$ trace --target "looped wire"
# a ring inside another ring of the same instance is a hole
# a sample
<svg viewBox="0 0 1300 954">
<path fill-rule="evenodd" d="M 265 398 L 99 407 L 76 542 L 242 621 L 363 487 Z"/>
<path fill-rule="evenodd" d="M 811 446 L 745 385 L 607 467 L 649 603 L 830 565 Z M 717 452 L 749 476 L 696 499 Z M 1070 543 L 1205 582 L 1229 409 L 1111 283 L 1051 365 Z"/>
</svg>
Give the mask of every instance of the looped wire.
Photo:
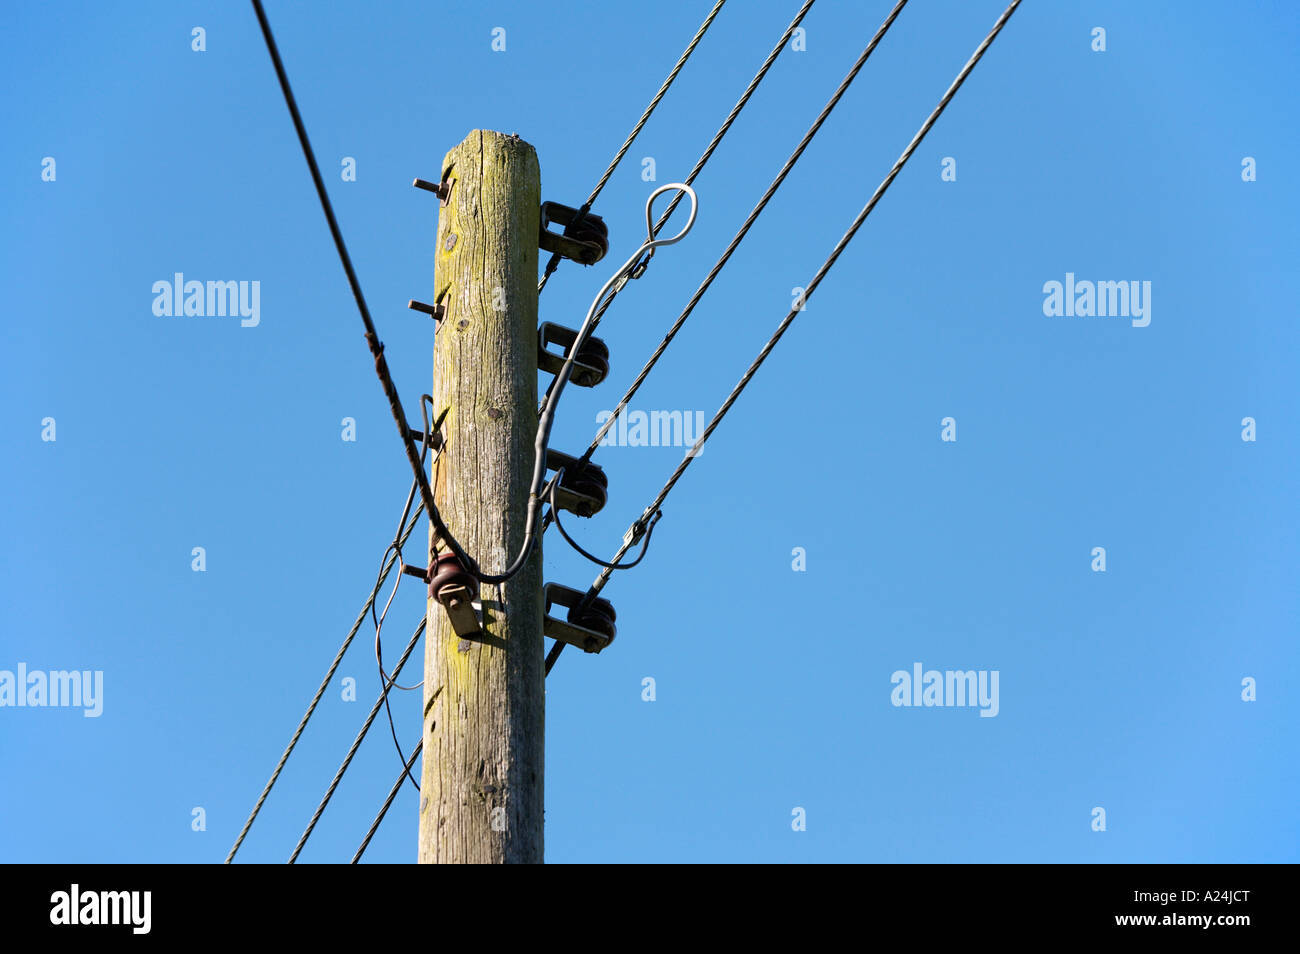
<svg viewBox="0 0 1300 954">
<path fill-rule="evenodd" d="M 638 518 L 629 532 L 634 534 L 634 541 L 641 540 L 641 551 L 634 560 L 624 563 L 603 561 L 583 548 L 567 533 L 560 519 L 556 491 L 565 469 L 561 468 L 551 483 L 548 494 L 552 519 L 564 539 L 578 553 L 590 561 L 610 570 L 623 570 L 633 568 L 639 564 L 646 555 L 654 527 L 662 515 L 662 510 L 656 510 L 647 522 L 645 514 Z"/>
<path fill-rule="evenodd" d="M 545 482 L 547 449 L 556 406 L 572 372 L 575 360 L 591 333 L 597 311 L 604 302 L 616 292 L 642 255 L 657 248 L 678 243 L 689 233 L 695 221 L 698 201 L 695 191 L 687 183 L 668 183 L 654 190 L 646 201 L 647 238 L 602 287 L 595 297 L 577 334 L 563 366 L 552 382 L 540 411 L 534 447 L 534 467 L 529 492 L 528 510 L 525 522 L 525 538 L 518 555 L 501 576 L 511 577 L 529 557 L 536 537 L 536 526 L 541 515 L 542 495 Z M 655 238 L 653 216 L 654 201 L 661 195 L 669 191 L 685 193 L 691 200 L 691 210 L 686 224 L 677 234 L 667 238 Z"/>
</svg>

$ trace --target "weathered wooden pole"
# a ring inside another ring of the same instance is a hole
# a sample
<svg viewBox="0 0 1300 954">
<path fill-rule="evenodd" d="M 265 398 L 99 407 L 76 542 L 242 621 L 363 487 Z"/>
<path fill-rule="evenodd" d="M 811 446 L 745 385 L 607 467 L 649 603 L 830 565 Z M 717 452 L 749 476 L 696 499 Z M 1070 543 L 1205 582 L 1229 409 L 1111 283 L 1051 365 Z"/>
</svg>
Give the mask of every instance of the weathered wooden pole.
<svg viewBox="0 0 1300 954">
<path fill-rule="evenodd" d="M 537 425 L 538 240 L 540 219 L 540 174 L 535 149 L 517 137 L 477 129 L 446 155 L 442 167 L 444 192 L 437 229 L 434 301 L 445 309 L 435 336 L 433 410 L 444 444 L 431 473 L 436 504 L 450 531 L 487 573 L 500 573 L 521 549 Z M 483 632 L 469 640 L 456 636 L 443 606 L 430 599 L 425 653 L 423 762 L 419 819 L 420 863 L 541 863 L 543 854 L 544 699 L 540 541 L 527 564 L 504 585 L 482 584 Z"/>
</svg>

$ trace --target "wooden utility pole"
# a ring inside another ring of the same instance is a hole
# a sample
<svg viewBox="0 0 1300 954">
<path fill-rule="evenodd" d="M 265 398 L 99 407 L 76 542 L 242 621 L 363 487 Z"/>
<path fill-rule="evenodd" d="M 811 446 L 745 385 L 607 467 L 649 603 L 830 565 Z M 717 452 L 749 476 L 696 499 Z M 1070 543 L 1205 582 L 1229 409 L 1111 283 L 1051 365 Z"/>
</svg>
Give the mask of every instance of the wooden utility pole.
<svg viewBox="0 0 1300 954">
<path fill-rule="evenodd" d="M 431 475 L 436 503 L 449 530 L 486 573 L 500 573 L 519 551 L 523 541 L 537 425 L 539 170 L 535 149 L 517 137 L 477 129 L 446 155 L 442 167 L 444 194 L 438 220 L 434 301 L 445 309 L 436 334 L 434 354 L 433 415 L 444 443 Z M 457 636 L 442 605 L 429 600 L 424 683 L 423 761 L 419 818 L 420 863 L 540 863 L 543 859 L 544 699 L 541 545 L 538 541 L 527 564 L 504 585 L 482 584 L 483 632 L 467 640 Z"/>
</svg>

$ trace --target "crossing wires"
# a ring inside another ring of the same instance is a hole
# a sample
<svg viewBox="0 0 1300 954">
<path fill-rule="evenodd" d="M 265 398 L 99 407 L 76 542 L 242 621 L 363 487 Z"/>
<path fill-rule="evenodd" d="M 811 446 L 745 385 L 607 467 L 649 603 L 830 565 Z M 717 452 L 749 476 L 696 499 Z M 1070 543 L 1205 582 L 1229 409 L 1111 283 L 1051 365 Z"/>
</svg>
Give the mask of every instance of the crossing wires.
<svg viewBox="0 0 1300 954">
<path fill-rule="evenodd" d="M 522 561 L 504 574 L 485 573 L 476 561 L 461 547 L 442 519 L 434 500 L 432 490 L 388 365 L 363 293 L 349 255 L 285 70 L 270 26 L 260 0 L 251 0 L 287 107 L 333 240 L 363 323 L 367 345 L 374 361 L 375 369 L 394 419 L 419 492 L 421 504 L 431 523 L 438 538 L 452 551 L 463 566 L 484 583 L 504 583 L 522 565 Z"/>
<path fill-rule="evenodd" d="M 806 302 L 838 259 L 950 102 L 1022 1 L 1013 0 L 958 74 L 933 110 L 806 286 L 800 301 L 787 314 L 713 417 L 707 427 L 681 461 L 654 499 L 644 510 L 639 522 L 648 520 L 650 516 L 658 512 L 671 491 L 802 309 L 801 305 Z M 602 569 L 584 597 L 583 604 L 588 605 L 598 595 L 609 580 L 612 570 L 607 566 Z M 546 659 L 546 672 L 550 672 L 566 644 L 557 641 Z M 617 563 L 637 541 L 630 533 L 610 563 Z"/>
<path fill-rule="evenodd" d="M 329 667 L 292 736 L 225 859 L 225 864 L 230 864 L 239 850 L 270 793 L 332 680 L 344 656 L 372 608 L 385 581 L 397 562 L 401 544 L 405 544 L 418 522 L 418 511 L 404 527 L 400 526 L 397 537 L 400 546 L 396 553 L 390 545 L 389 554 L 382 563 L 379 575 L 362 608 Z"/>
<path fill-rule="evenodd" d="M 684 185 L 692 185 L 748 103 L 777 58 L 813 6 L 815 0 L 806 0 L 765 59 L 685 179 Z M 681 192 L 674 197 L 651 229 L 651 237 L 657 236 L 676 209 L 682 198 Z M 592 329 L 598 326 L 602 318 L 626 283 L 627 279 L 623 279 L 614 287 L 614 293 L 600 306 L 593 320 Z M 628 278 L 639 278 L 644 272 L 653 254 L 653 250 L 641 258 L 629 274 Z"/>
<path fill-rule="evenodd" d="M 486 583 L 499 582 L 509 576 L 485 574 L 448 533 L 434 505 L 422 451 L 417 453 L 414 432 L 409 428 L 361 289 L 346 249 L 260 1 L 252 1 L 337 251 L 363 321 L 366 340 L 416 478 L 393 544 L 385 554 L 380 575 L 358 619 L 335 658 L 229 854 L 227 864 L 234 858 L 366 615 L 373 610 L 380 587 L 393 566 L 401 564 L 401 548 L 417 523 L 420 510 L 427 512 L 436 532 L 469 570 Z M 603 567 L 582 601 L 585 607 L 602 591 L 615 567 L 635 565 L 619 562 L 652 528 L 666 499 L 797 316 L 802 304 L 813 294 L 1021 2 L 1013 0 L 969 59 L 936 106 L 805 287 L 801 300 L 782 320 L 695 443 L 636 522 L 613 559 Z M 588 461 L 611 426 L 626 407 L 833 110 L 908 0 L 898 0 L 867 46 L 660 343 L 582 457 Z M 381 671 L 382 691 L 291 855 L 290 862 L 296 861 L 382 706 L 387 707 L 389 691 L 426 627 L 421 621 L 390 677 Z M 586 215 L 726 1 L 718 0 L 579 211 L 578 219 Z M 806 0 L 722 124 L 685 181 L 686 190 L 707 163 L 815 0 Z M 422 751 L 422 741 L 417 743 L 353 858 L 354 864 L 362 856 Z M 626 281 L 644 271 L 653 250 L 652 246 L 612 291 L 588 317 L 583 329 L 589 334 Z M 651 244 L 680 200 L 680 193 L 650 229 Z M 559 255 L 549 261 L 538 287 L 539 294 L 556 268 Z M 549 674 L 565 644 L 557 642 L 545 662 Z M 406 518 L 417 491 L 421 500 L 408 525 Z M 425 419 L 424 452 L 428 449 L 433 432 Z"/>
<path fill-rule="evenodd" d="M 601 441 L 631 400 L 688 319 L 715 279 L 725 266 L 827 119 L 833 111 L 909 0 L 898 0 L 796 147 L 692 296 L 651 356 L 623 396 L 609 418 L 597 433 L 582 456 L 581 461 L 590 460 Z"/>
</svg>

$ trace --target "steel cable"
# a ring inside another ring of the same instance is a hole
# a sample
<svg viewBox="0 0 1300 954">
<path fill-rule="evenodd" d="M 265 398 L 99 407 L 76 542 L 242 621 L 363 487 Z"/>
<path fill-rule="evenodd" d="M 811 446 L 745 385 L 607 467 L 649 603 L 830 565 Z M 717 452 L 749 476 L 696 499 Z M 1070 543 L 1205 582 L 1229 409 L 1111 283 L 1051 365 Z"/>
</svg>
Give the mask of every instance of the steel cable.
<svg viewBox="0 0 1300 954">
<path fill-rule="evenodd" d="M 803 305 L 815 290 L 928 133 L 966 79 L 1020 4 L 1022 0 L 1013 0 L 969 59 L 920 128 L 806 286 L 800 302 L 785 317 L 699 437 L 639 519 L 643 521 L 660 509 L 664 501 L 736 400 L 802 309 Z M 598 575 L 579 606 L 586 606 L 599 594 L 613 572 L 606 566 Z M 564 643 L 556 642 L 546 659 L 546 673 L 550 672 L 563 650 Z M 610 562 L 615 564 L 636 544 L 634 539 L 625 541 Z"/>
<path fill-rule="evenodd" d="M 362 727 L 351 746 L 288 860 L 289 865 L 295 863 L 342 778 L 384 703 L 392 685 L 384 688 L 369 713 Z M 427 618 L 422 618 L 394 669 L 393 677 L 398 676 L 425 630 Z"/>
<path fill-rule="evenodd" d="M 717 0 L 696 33 L 622 145 L 583 205 L 577 212 L 568 229 L 578 224 L 590 209 L 635 140 L 722 8 L 726 0 Z M 539 282 L 538 289 L 539 295 L 557 267 L 562 257 L 558 252 L 552 255 Z"/>
</svg>

